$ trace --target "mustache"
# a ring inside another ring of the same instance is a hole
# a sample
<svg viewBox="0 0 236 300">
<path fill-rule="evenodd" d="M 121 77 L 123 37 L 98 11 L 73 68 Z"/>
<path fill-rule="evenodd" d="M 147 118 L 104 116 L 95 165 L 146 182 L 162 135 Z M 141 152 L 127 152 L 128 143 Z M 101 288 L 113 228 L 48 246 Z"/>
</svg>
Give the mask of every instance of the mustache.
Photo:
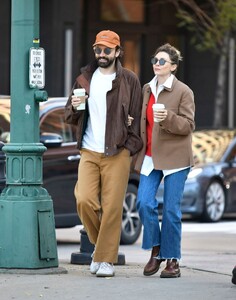
<svg viewBox="0 0 236 300">
<path fill-rule="evenodd" d="M 105 57 L 100 57 L 96 60 L 101 61 L 99 60 L 104 60 L 109 61 L 109 59 Z"/>
</svg>

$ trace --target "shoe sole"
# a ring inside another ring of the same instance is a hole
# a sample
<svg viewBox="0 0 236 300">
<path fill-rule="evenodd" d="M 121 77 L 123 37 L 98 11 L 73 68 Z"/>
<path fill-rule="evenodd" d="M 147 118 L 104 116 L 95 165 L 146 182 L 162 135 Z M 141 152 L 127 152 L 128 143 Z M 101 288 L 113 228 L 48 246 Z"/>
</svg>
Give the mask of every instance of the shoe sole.
<svg viewBox="0 0 236 300">
<path fill-rule="evenodd" d="M 115 276 L 114 272 L 113 274 L 97 274 L 96 272 L 96 277 L 114 277 Z"/>
<path fill-rule="evenodd" d="M 93 275 L 95 275 L 99 269 L 98 267 L 97 270 L 93 271 L 90 270 L 90 273 Z"/>
<path fill-rule="evenodd" d="M 143 275 L 148 276 L 150 276 L 156 274 L 158 272 L 159 268 L 151 272 L 143 272 Z"/>
<path fill-rule="evenodd" d="M 92 275 L 96 275 L 96 274 L 99 269 L 99 267 L 97 270 L 93 271 L 90 270 L 90 272 Z"/>
<path fill-rule="evenodd" d="M 89 272 L 93 275 L 96 275 L 96 272 L 91 272 L 91 271 Z"/>
<path fill-rule="evenodd" d="M 172 275 L 164 274 L 165 275 L 161 274 L 160 277 L 161 278 L 177 278 L 181 277 L 181 273 L 177 273 L 179 274 Z"/>
</svg>

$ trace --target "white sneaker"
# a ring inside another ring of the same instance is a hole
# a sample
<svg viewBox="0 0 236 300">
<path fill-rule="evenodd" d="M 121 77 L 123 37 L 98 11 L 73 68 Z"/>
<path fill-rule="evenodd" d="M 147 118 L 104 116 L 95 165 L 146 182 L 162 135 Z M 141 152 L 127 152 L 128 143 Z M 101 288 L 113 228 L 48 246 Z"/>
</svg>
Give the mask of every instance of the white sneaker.
<svg viewBox="0 0 236 300">
<path fill-rule="evenodd" d="M 92 254 L 91 253 L 92 261 L 90 265 L 90 270 L 91 274 L 96 274 L 96 272 L 97 272 L 99 268 L 101 263 L 99 262 L 94 262 L 93 257 L 94 257 L 95 249 L 94 250 Z"/>
<path fill-rule="evenodd" d="M 99 277 L 111 277 L 115 275 L 115 272 L 113 264 L 108 263 L 106 262 L 102 262 L 100 265 L 100 266 L 97 272 L 96 271 L 96 276 Z"/>
<path fill-rule="evenodd" d="M 99 268 L 101 264 L 100 262 L 94 262 L 93 259 L 90 265 L 90 270 L 91 274 L 96 274 L 99 269 Z"/>
</svg>

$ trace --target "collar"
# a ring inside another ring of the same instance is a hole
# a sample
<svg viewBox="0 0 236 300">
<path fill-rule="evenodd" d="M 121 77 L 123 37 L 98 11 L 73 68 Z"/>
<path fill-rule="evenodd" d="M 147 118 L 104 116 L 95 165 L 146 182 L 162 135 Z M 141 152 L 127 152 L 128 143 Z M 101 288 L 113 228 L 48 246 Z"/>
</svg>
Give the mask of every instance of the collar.
<svg viewBox="0 0 236 300">
<path fill-rule="evenodd" d="M 160 84 L 158 91 L 156 89 L 157 83 L 158 81 L 157 74 L 149 83 L 151 90 L 152 93 L 155 97 L 157 101 L 157 99 L 158 95 L 160 91 L 161 91 L 165 88 L 169 90 L 171 89 L 173 82 L 174 78 L 175 78 L 173 74 L 171 74 L 161 86 Z"/>
<path fill-rule="evenodd" d="M 174 76 L 175 75 L 171 74 L 164 83 L 163 86 L 168 89 L 170 89 L 172 86 L 174 78 Z"/>
<path fill-rule="evenodd" d="M 175 76 L 172 73 L 167 79 L 161 86 L 163 86 L 165 88 L 170 89 L 172 86 L 173 81 Z M 156 88 L 158 80 L 157 74 L 149 83 L 150 87 L 153 88 L 153 87 Z"/>
</svg>

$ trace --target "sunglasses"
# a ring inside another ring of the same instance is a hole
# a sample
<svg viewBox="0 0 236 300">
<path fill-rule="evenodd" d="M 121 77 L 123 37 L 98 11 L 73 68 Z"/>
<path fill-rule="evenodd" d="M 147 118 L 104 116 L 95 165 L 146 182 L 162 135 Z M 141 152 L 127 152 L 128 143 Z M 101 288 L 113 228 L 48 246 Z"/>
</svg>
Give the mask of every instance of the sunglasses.
<svg viewBox="0 0 236 300">
<path fill-rule="evenodd" d="M 99 48 L 100 47 L 95 47 L 94 50 L 95 54 L 99 55 L 103 52 L 105 55 L 109 55 L 112 51 L 112 49 L 107 47 L 103 49 Z"/>
<path fill-rule="evenodd" d="M 164 66 L 166 62 L 173 64 L 172 62 L 168 61 L 163 58 L 157 59 L 156 57 L 152 57 L 154 58 L 151 58 L 151 64 L 155 65 L 159 60 L 159 65 L 163 66 L 163 64 Z"/>
</svg>

